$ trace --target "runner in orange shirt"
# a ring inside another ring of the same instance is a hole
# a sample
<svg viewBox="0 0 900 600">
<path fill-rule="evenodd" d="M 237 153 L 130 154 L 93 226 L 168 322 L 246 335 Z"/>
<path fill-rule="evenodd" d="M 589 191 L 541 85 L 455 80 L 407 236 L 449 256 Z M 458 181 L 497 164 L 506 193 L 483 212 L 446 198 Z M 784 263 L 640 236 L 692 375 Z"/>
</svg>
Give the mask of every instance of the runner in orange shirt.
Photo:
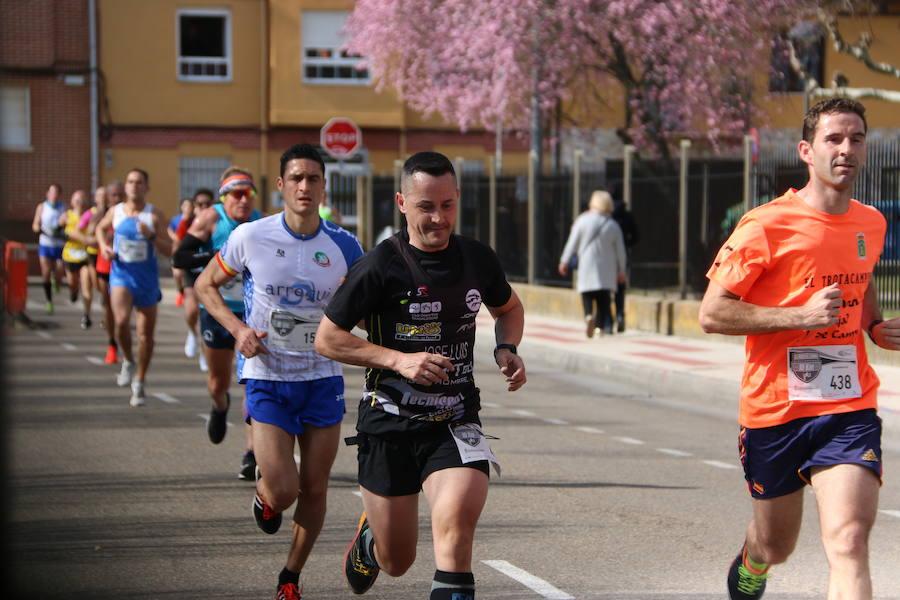
<svg viewBox="0 0 900 600">
<path fill-rule="evenodd" d="M 798 151 L 809 172 L 808 184 L 746 214 L 719 252 L 707 275 L 710 281 L 700 309 L 700 323 L 706 332 L 748 336 L 740 402 L 740 455 L 754 507 L 743 548 L 730 567 L 727 580 L 731 600 L 761 599 L 770 565 L 787 561 L 798 540 L 803 507 L 803 487 L 809 483 L 816 492 L 822 541 L 830 567 L 829 598 L 872 599 L 868 559 L 868 536 L 876 516 L 881 475 L 881 422 L 876 413 L 878 379 L 868 363 L 862 332 L 866 332 L 879 347 L 900 350 L 900 319 L 882 320 L 872 273 L 882 251 L 887 223 L 877 210 L 851 199 L 852 186 L 866 158 L 866 123 L 863 105 L 848 99 L 832 99 L 818 103 L 806 113 Z"/>
</svg>

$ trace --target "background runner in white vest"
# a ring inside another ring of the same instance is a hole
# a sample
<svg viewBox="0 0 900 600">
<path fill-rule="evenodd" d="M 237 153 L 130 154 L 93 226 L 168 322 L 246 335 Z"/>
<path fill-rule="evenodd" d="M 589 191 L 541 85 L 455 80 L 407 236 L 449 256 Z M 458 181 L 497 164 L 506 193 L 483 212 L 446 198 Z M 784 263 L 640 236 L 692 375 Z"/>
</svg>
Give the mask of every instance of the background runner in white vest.
<svg viewBox="0 0 900 600">
<path fill-rule="evenodd" d="M 55 183 L 49 186 L 46 197 L 36 208 L 32 225 L 32 229 L 35 234 L 39 234 L 39 260 L 46 302 L 46 312 L 51 315 L 53 311 L 52 295 L 53 297 L 53 283 L 57 292 L 62 282 L 63 276 L 62 249 L 65 243 L 63 231 L 59 221 L 65 209 L 64 203 L 62 199 L 62 187 Z M 55 275 L 55 280 L 51 283 L 52 275 Z"/>
</svg>

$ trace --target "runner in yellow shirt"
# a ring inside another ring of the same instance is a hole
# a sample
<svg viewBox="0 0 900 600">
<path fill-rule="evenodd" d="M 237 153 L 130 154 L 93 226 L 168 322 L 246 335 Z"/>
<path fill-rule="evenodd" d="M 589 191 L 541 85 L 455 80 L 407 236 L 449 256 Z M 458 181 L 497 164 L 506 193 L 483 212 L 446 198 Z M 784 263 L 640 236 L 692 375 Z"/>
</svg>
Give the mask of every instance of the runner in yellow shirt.
<svg viewBox="0 0 900 600">
<path fill-rule="evenodd" d="M 88 194 L 83 190 L 77 190 L 72 194 L 70 207 L 61 219 L 60 223 L 64 228 L 64 233 L 66 240 L 62 253 L 63 262 L 65 266 L 70 299 L 73 304 L 78 300 L 79 288 L 82 292 L 83 314 L 81 320 L 81 328 L 86 329 L 91 326 L 90 313 L 92 294 L 90 277 L 87 269 L 88 259 L 87 244 L 89 240 L 79 226 L 83 216 L 89 205 Z"/>
</svg>

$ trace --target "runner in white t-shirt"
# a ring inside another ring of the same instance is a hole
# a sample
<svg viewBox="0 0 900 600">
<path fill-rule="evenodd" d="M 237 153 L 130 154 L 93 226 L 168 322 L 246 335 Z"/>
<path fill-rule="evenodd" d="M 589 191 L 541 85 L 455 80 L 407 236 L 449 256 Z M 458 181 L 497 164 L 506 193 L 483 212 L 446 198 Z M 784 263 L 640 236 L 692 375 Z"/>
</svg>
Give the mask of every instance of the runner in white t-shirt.
<svg viewBox="0 0 900 600">
<path fill-rule="evenodd" d="M 277 597 L 299 597 L 299 574 L 310 553 L 324 521 L 328 481 L 340 438 L 340 425 L 345 411 L 342 366 L 315 353 L 313 346 L 315 333 L 327 303 L 362 250 L 354 235 L 319 217 L 318 208 L 324 199 L 325 183 L 324 161 L 312 146 L 304 144 L 291 147 L 281 156 L 281 174 L 275 182 L 284 199 L 284 212 L 237 227 L 195 283 L 195 291 L 208 312 L 233 335 L 239 356 L 238 379 L 246 384 L 245 397 L 258 467 L 257 490 L 252 509 L 258 526 L 266 533 L 276 533 L 282 521 L 281 512 L 297 501 L 293 517 L 295 527 L 287 562 L 279 577 Z M 244 322 L 237 318 L 217 290 L 240 273 L 243 280 Z M 295 443 L 300 445 L 299 473 L 293 457 Z"/>
</svg>

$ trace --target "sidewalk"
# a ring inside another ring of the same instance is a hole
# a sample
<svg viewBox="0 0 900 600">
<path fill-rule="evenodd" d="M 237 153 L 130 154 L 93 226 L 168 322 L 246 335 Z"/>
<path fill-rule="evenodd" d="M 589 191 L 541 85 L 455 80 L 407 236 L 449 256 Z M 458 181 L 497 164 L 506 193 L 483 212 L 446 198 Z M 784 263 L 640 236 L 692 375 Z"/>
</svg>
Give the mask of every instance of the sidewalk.
<svg viewBox="0 0 900 600">
<path fill-rule="evenodd" d="M 617 334 L 586 339 L 584 326 L 577 322 L 543 315 L 534 310 L 526 310 L 525 331 L 519 350 L 527 365 L 536 365 L 566 373 L 599 377 L 634 387 L 691 410 L 700 407 L 737 422 L 739 387 L 744 358 L 744 345 L 715 336 L 704 338 L 683 337 L 633 330 Z M 879 411 L 884 427 L 884 443 L 900 448 L 900 367 L 881 364 L 872 364 L 882 384 L 879 390 Z M 484 308 L 477 317 L 478 352 L 488 358 L 494 346 L 493 320 Z M 175 295 L 174 282 L 168 277 L 160 280 L 164 303 L 173 304 Z M 29 277 L 29 290 L 31 299 L 40 297 L 39 278 Z"/>
<path fill-rule="evenodd" d="M 519 352 L 527 363 L 557 369 L 566 373 L 596 376 L 631 385 L 689 408 L 700 406 L 737 421 L 739 386 L 744 360 L 744 344 L 719 341 L 713 335 L 707 340 L 633 331 L 587 339 L 584 330 L 578 323 L 526 312 L 526 326 Z M 900 444 L 900 367 L 873 365 L 882 383 L 879 392 L 879 413 L 883 421 L 885 444 Z M 493 319 L 483 310 L 478 317 L 479 352 L 494 348 Z"/>
</svg>

